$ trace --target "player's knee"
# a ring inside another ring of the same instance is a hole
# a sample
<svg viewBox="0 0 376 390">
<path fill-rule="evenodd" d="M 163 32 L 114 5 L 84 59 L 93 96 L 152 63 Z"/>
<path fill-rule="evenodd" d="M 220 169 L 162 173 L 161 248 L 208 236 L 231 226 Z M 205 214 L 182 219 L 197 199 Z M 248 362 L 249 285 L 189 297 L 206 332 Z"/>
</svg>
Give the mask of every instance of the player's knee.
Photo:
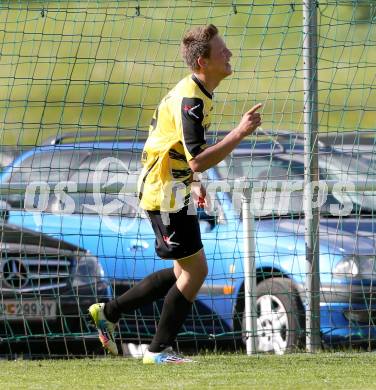
<svg viewBox="0 0 376 390">
<path fill-rule="evenodd" d="M 208 267 L 205 255 L 206 254 L 202 251 L 187 259 L 178 262 L 186 278 L 197 283 L 201 283 L 202 284 L 208 274 Z"/>
<path fill-rule="evenodd" d="M 175 261 L 174 268 L 174 274 L 177 280 L 179 278 L 182 272 L 182 269 L 180 265 L 176 262 Z"/>
<path fill-rule="evenodd" d="M 208 266 L 206 262 L 207 261 L 203 262 L 200 262 L 196 268 L 192 273 L 191 275 L 198 283 L 202 284 L 206 278 L 208 274 Z"/>
<path fill-rule="evenodd" d="M 208 266 L 206 262 L 202 265 L 201 274 L 201 275 L 204 280 L 207 276 L 208 274 Z"/>
<path fill-rule="evenodd" d="M 208 267 L 205 254 L 202 250 L 195 260 L 194 267 L 192 271 L 192 273 L 195 277 L 196 279 L 200 280 L 204 280 L 208 274 Z"/>
<path fill-rule="evenodd" d="M 208 274 L 208 267 L 206 259 L 205 253 L 202 251 L 199 256 L 197 263 L 196 271 L 197 273 L 198 278 L 202 279 L 202 281 L 204 281 Z"/>
<path fill-rule="evenodd" d="M 199 282 L 199 283 L 204 281 L 207 276 L 208 272 L 208 268 L 206 264 L 201 264 L 199 265 L 193 269 L 185 270 L 184 274 L 183 275 L 187 278 L 192 281 Z"/>
</svg>

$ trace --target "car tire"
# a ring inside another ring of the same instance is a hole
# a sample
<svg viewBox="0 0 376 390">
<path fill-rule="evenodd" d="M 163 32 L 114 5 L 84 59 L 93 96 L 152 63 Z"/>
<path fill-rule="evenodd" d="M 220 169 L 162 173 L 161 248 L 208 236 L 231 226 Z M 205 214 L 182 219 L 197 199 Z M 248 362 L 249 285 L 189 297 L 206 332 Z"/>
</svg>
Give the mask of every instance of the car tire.
<svg viewBox="0 0 376 390">
<path fill-rule="evenodd" d="M 280 354 L 300 349 L 303 345 L 303 338 L 305 327 L 305 315 L 303 306 L 298 293 L 290 279 L 279 277 L 277 278 L 271 278 L 258 283 L 257 288 L 257 335 L 256 348 L 257 352 L 266 352 Z M 245 329 L 246 331 L 245 311 L 242 317 L 242 339 L 245 344 L 246 341 Z"/>
</svg>

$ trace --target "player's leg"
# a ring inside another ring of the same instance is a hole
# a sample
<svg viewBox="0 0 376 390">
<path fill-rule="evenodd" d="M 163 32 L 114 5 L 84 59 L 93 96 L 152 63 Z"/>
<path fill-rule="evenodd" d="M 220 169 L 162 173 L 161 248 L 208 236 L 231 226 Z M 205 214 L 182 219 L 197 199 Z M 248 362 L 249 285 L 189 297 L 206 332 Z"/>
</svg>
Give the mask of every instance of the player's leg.
<svg viewBox="0 0 376 390">
<path fill-rule="evenodd" d="M 203 248 L 199 252 L 183 260 L 178 260 L 174 262 L 178 264 L 182 271 L 177 281 L 171 288 L 167 294 L 165 299 L 156 333 L 144 357 L 144 363 L 148 364 L 157 363 L 181 363 L 188 362 L 190 359 L 185 359 L 175 354 L 172 349 L 172 346 L 177 334 L 182 326 L 190 311 L 194 300 L 206 277 L 208 270 L 205 254 Z"/>
<path fill-rule="evenodd" d="M 159 299 L 164 297 L 170 289 L 175 283 L 182 271 L 181 267 L 175 262 L 174 267 L 158 271 L 153 273 L 135 285 L 122 295 L 106 303 L 100 303 L 92 305 L 88 310 L 98 330 L 99 338 L 104 348 L 114 355 L 118 354 L 117 347 L 114 338 L 114 333 L 115 325 L 122 313 L 127 313 Z M 168 243 L 165 238 L 170 235 L 168 227 L 164 226 L 162 219 L 159 212 L 150 212 L 149 218 L 156 236 L 155 244 L 157 253 L 162 257 L 168 258 L 172 254 L 173 246 Z"/>
<path fill-rule="evenodd" d="M 104 314 L 109 321 L 116 323 L 119 319 L 122 313 L 129 313 L 160 298 L 164 297 L 177 279 L 175 275 L 174 268 L 168 268 L 153 273 L 135 285 L 122 295 L 107 303 L 104 308 Z"/>
<path fill-rule="evenodd" d="M 114 355 L 118 355 L 117 347 L 114 338 L 114 333 L 115 325 L 118 321 L 122 313 L 128 313 L 134 310 L 165 296 L 177 279 L 175 271 L 179 277 L 179 270 L 174 271 L 174 268 L 168 268 L 153 273 L 132 287 L 122 295 L 106 303 L 98 303 L 93 305 L 89 308 L 89 312 L 98 330 L 99 338 L 104 348 Z"/>
<path fill-rule="evenodd" d="M 176 280 L 178 279 L 182 272 L 182 269 L 179 263 L 180 262 L 174 261 L 174 272 Z"/>
<path fill-rule="evenodd" d="M 135 285 L 119 297 L 105 304 L 104 313 L 108 320 L 114 323 L 118 321 L 122 313 L 128 313 L 134 311 L 134 310 L 150 303 L 164 297 L 176 281 L 181 274 L 182 270 L 178 263 L 175 262 L 174 267 L 160 270 L 151 274 Z"/>
<path fill-rule="evenodd" d="M 205 253 L 202 248 L 199 252 L 188 258 L 181 260 L 177 260 L 174 262 L 180 266 L 181 272 L 178 278 L 177 277 L 176 285 L 179 290 L 185 297 L 189 301 L 193 302 L 204 281 L 206 277 L 208 272 L 208 268 Z"/>
<path fill-rule="evenodd" d="M 182 271 L 177 281 L 170 289 L 166 296 L 162 310 L 161 316 L 155 336 L 149 348 L 150 352 L 159 352 L 172 345 L 178 332 L 183 324 L 192 307 L 192 304 L 207 275 L 207 266 L 205 254 L 203 248 L 199 252 L 183 260 L 176 261 L 180 266 Z"/>
<path fill-rule="evenodd" d="M 176 213 L 169 213 L 169 224 L 167 225 L 158 221 L 158 225 L 163 239 L 160 246 L 156 248 L 158 253 L 161 257 L 168 256 L 175 259 L 174 267 L 177 272 L 177 282 L 171 287 L 166 296 L 165 299 L 156 333 L 144 357 L 144 363 L 179 363 L 187 360 L 180 358 L 171 350 L 171 348 L 176 336 L 190 311 L 194 300 L 207 274 L 208 269 L 201 239 L 199 223 L 196 215 L 191 215 L 186 208 Z"/>
</svg>

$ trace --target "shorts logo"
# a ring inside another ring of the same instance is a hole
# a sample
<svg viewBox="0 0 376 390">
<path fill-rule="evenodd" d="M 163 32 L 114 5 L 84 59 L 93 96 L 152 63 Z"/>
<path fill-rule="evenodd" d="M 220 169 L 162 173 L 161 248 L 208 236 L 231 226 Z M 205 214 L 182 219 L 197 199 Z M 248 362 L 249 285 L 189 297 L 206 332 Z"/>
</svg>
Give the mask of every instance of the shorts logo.
<svg viewBox="0 0 376 390">
<path fill-rule="evenodd" d="M 175 233 L 174 231 L 170 236 L 163 236 L 163 238 L 164 242 L 168 245 L 172 245 L 179 246 L 180 244 L 176 242 L 172 241 L 171 242 L 172 237 L 176 234 Z"/>
</svg>

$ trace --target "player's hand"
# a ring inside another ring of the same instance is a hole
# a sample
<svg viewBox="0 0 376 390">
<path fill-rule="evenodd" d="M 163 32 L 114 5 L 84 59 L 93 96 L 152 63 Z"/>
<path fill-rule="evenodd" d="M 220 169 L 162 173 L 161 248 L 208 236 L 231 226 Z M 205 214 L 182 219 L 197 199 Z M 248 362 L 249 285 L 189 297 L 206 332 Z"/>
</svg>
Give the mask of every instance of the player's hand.
<svg viewBox="0 0 376 390">
<path fill-rule="evenodd" d="M 261 121 L 261 114 L 257 111 L 262 107 L 262 103 L 259 103 L 254 106 L 248 111 L 244 114 L 236 129 L 240 133 L 242 137 L 249 135 L 256 130 L 256 128 L 260 126 L 262 122 Z"/>
<path fill-rule="evenodd" d="M 208 205 L 208 200 L 205 187 L 200 183 L 198 182 L 193 182 L 191 186 L 191 190 L 196 207 L 203 208 L 207 207 Z"/>
</svg>

